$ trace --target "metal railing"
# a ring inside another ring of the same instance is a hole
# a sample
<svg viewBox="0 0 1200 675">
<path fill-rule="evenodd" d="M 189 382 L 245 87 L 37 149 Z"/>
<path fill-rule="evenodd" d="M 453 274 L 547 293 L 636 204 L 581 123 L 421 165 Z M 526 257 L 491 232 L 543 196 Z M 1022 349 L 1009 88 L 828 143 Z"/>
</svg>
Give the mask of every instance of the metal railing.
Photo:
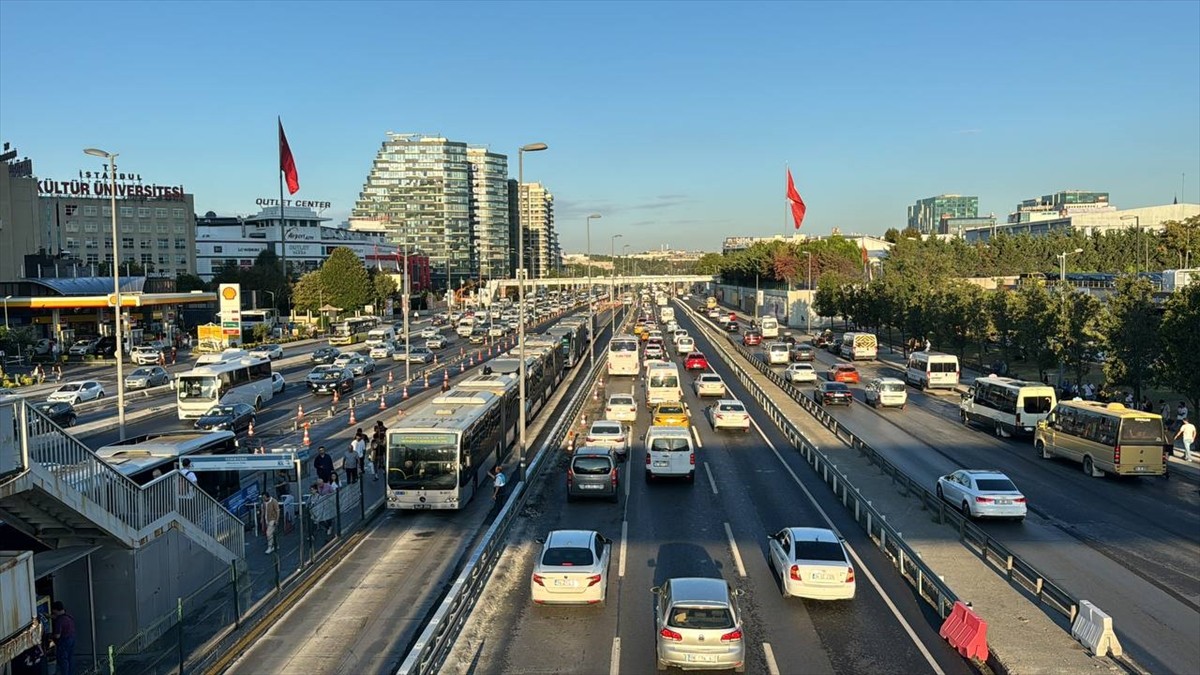
<svg viewBox="0 0 1200 675">
<path fill-rule="evenodd" d="M 519 483 L 453 583 L 446 597 L 396 672 L 403 675 L 429 674 L 436 673 L 445 659 L 466 622 L 496 563 L 505 547 L 505 539 L 510 526 L 520 512 L 528 493 L 529 486 L 537 477 L 549 455 L 561 447 L 571 427 L 572 422 L 590 399 L 593 385 L 606 363 L 608 350 L 604 350 L 570 401 L 566 411 L 558 417 L 550 433 L 528 465 L 526 480 Z M 628 312 L 618 325 L 624 325 L 628 320 Z"/>
<path fill-rule="evenodd" d="M 711 327 L 709 337 L 718 348 L 727 353 L 730 346 L 843 442 L 858 451 L 893 481 L 904 494 L 918 498 L 923 509 L 934 511 L 938 523 L 948 523 L 956 529 L 962 542 L 974 550 L 986 562 L 1011 581 L 1017 583 L 1042 604 L 1056 611 L 1069 621 L 1073 621 L 1078 611 L 1079 601 L 956 510 L 950 507 L 932 491 L 906 474 L 888 459 L 840 423 L 826 410 L 742 346 L 713 335 Z M 837 482 L 841 481 L 843 504 L 849 506 L 846 497 L 846 479 L 778 409 L 767 394 L 731 359 L 726 360 L 797 448 L 838 494 Z M 867 505 L 868 513 L 875 512 L 875 518 L 868 517 L 865 527 L 911 582 L 915 579 L 905 571 L 905 560 L 918 564 L 918 582 L 928 585 L 931 572 L 889 526 L 879 525 L 880 532 L 890 531 L 891 543 L 871 531 L 871 522 L 881 516 Z M 856 498 L 853 510 L 862 524 L 860 498 Z M 887 547 L 888 543 L 906 552 L 903 557 Z M 937 581 L 946 594 L 953 596 L 952 591 Z M 699 324 L 702 319 L 685 306 Z"/>
<path fill-rule="evenodd" d="M 23 467 L 37 464 L 52 475 L 58 484 L 70 491 L 86 500 L 78 505 L 86 517 L 88 508 L 99 508 L 132 530 L 134 539 L 150 538 L 163 521 L 178 517 L 189 522 L 225 547 L 237 558 L 243 555 L 244 525 L 215 499 L 174 470 L 141 487 L 101 459 L 87 446 L 67 433 L 47 417 L 24 401 L 20 401 L 13 404 L 17 415 Z"/>
</svg>

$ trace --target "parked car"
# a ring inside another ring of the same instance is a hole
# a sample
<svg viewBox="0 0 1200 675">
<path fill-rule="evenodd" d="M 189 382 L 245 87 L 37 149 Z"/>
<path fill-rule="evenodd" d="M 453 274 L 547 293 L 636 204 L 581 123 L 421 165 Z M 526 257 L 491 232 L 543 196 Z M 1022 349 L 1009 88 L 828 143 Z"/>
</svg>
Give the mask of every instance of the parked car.
<svg viewBox="0 0 1200 675">
<path fill-rule="evenodd" d="M 858 384 L 860 381 L 860 376 L 855 366 L 848 364 L 837 364 L 832 367 L 829 372 L 829 380 L 836 382 Z"/>
<path fill-rule="evenodd" d="M 141 345 L 133 348 L 130 354 L 130 360 L 134 363 L 140 365 L 147 365 L 158 364 L 163 358 L 162 352 L 158 348 L 148 345 Z"/>
<path fill-rule="evenodd" d="M 272 385 L 273 393 L 276 394 L 282 393 L 286 388 L 286 381 L 282 374 L 273 371 L 272 376 Z"/>
<path fill-rule="evenodd" d="M 709 368 L 709 364 L 705 355 L 700 352 L 689 352 L 685 359 L 685 370 L 706 370 Z"/>
<path fill-rule="evenodd" d="M 613 447 L 619 460 L 623 461 L 627 458 L 629 446 L 629 440 L 626 427 L 619 422 L 604 420 L 597 420 L 592 423 L 584 441 L 585 446 Z"/>
<path fill-rule="evenodd" d="M 725 396 L 727 391 L 726 386 L 721 377 L 714 373 L 705 373 L 697 377 L 694 382 L 694 387 L 697 397 L 715 396 L 720 397 Z"/>
<path fill-rule="evenodd" d="M 124 377 L 125 387 L 129 389 L 141 389 L 164 385 L 170 382 L 171 376 L 165 369 L 160 366 L 144 366 L 136 369 Z"/>
<path fill-rule="evenodd" d="M 113 336 L 102 336 L 97 340 L 92 352 L 93 355 L 100 358 L 113 358 L 116 352 L 117 345 L 116 340 Z"/>
<path fill-rule="evenodd" d="M 612 448 L 606 447 L 585 447 L 576 449 L 570 459 L 566 475 L 567 487 L 567 501 L 573 501 L 579 497 L 603 497 L 614 503 L 619 502 L 619 477 L 618 460 Z"/>
<path fill-rule="evenodd" d="M 77 420 L 77 415 L 72 405 L 67 402 L 50 402 L 49 401 L 34 404 L 34 408 L 50 419 L 54 423 L 61 427 L 70 427 L 75 425 Z"/>
<path fill-rule="evenodd" d="M 345 393 L 353 391 L 355 383 L 355 377 L 351 370 L 347 367 L 330 364 L 317 366 L 306 376 L 306 383 L 309 390 L 315 394 L 333 394 L 335 391 Z"/>
<path fill-rule="evenodd" d="M 268 344 L 257 345 L 249 350 L 249 355 L 253 357 L 266 358 L 270 360 L 274 360 L 283 358 L 284 352 L 283 347 L 278 344 Z"/>
<path fill-rule="evenodd" d="M 768 564 L 778 576 L 781 596 L 820 600 L 851 600 L 855 594 L 855 570 L 844 544 L 844 540 L 828 528 L 794 527 L 781 530 L 768 538 Z"/>
<path fill-rule="evenodd" d="M 104 388 L 98 381 L 85 381 L 64 383 L 47 397 L 47 402 L 66 402 L 76 406 L 82 402 L 102 398 L 105 394 Z"/>
<path fill-rule="evenodd" d="M 907 401 L 907 392 L 905 382 L 897 378 L 884 377 L 880 378 L 874 378 L 868 382 L 864 389 L 865 402 L 874 407 L 897 407 L 905 409 Z"/>
<path fill-rule="evenodd" d="M 784 372 L 785 379 L 793 384 L 807 382 L 815 382 L 819 379 L 816 372 L 811 363 L 792 363 Z"/>
<path fill-rule="evenodd" d="M 255 420 L 255 411 L 252 405 L 241 403 L 234 404 L 223 404 L 214 406 L 197 419 L 194 425 L 196 429 L 205 430 L 228 430 L 236 432 L 249 427 Z"/>
<path fill-rule="evenodd" d="M 78 340 L 69 348 L 68 352 L 69 356 L 76 356 L 80 357 L 93 354 L 99 341 L 97 338 L 86 338 Z"/>
<path fill-rule="evenodd" d="M 321 364 L 332 364 L 342 354 L 341 350 L 336 347 L 321 347 L 312 352 L 310 358 L 311 362 Z"/>
<path fill-rule="evenodd" d="M 847 385 L 841 382 L 824 381 L 818 384 L 815 389 L 813 397 L 816 402 L 822 406 L 827 405 L 839 404 L 844 405 L 852 405 L 854 399 L 851 391 Z"/>
<path fill-rule="evenodd" d="M 542 546 L 538 560 L 533 569 L 530 580 L 531 601 L 536 604 L 594 604 L 603 606 L 606 600 L 609 565 L 611 558 L 612 542 L 595 531 L 585 530 L 558 530 L 550 532 L 546 538 L 537 540 Z"/>
<path fill-rule="evenodd" d="M 746 657 L 745 641 L 740 612 L 735 600 L 743 591 L 731 589 L 725 580 L 716 578 L 681 577 L 668 579 L 663 585 L 650 589 L 657 596 L 654 604 L 656 653 L 656 664 L 659 671 L 674 666 L 686 669 L 731 669 L 744 673 Z"/>
<path fill-rule="evenodd" d="M 614 421 L 625 422 L 636 422 L 637 418 L 638 408 L 636 400 L 633 395 L 627 394 L 613 394 L 608 397 L 605 409 L 605 419 Z"/>
<path fill-rule="evenodd" d="M 961 510 L 967 518 L 986 517 L 1011 518 L 1022 521 L 1027 515 L 1027 499 L 1016 487 L 1006 474 L 992 470 L 979 470 L 963 469 L 938 478 L 936 489 L 938 497 Z"/>
<path fill-rule="evenodd" d="M 743 403 L 735 399 L 723 399 L 709 406 L 708 411 L 711 425 L 714 430 L 729 428 L 741 430 L 745 432 L 750 432 L 751 422 L 749 414 Z"/>
</svg>

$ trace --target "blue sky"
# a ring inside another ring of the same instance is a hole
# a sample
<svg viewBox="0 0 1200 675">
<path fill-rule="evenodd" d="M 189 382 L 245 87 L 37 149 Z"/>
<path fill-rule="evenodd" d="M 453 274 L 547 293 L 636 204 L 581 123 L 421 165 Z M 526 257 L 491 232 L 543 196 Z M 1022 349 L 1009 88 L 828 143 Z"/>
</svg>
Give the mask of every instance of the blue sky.
<svg viewBox="0 0 1200 675">
<path fill-rule="evenodd" d="M 594 211 L 592 247 L 605 250 L 613 232 L 635 247 L 717 248 L 725 235 L 790 232 L 785 220 L 784 165 L 789 162 L 808 208 L 804 232 L 880 232 L 904 224 L 905 208 L 917 198 L 943 193 L 979 194 L 981 211 L 1005 215 L 1019 200 L 1067 188 L 1107 190 L 1120 208 L 1200 199 L 1200 2 L 932 3 L 440 3 L 0 2 L 0 137 L 31 158 L 40 178 L 69 178 L 97 163 L 80 153 L 88 145 L 121 153 L 120 166 L 156 183 L 182 184 L 195 195 L 197 212 L 255 213 L 254 198 L 278 194 L 275 116 L 282 115 L 303 186 L 297 198 L 333 202 L 330 217 L 346 218 L 386 131 L 435 133 L 509 154 L 514 178 L 518 145 L 546 141 L 551 150 L 526 157 L 526 180 L 543 180 L 557 196 L 557 222 L 566 251 L 583 250 L 584 216 Z"/>
</svg>

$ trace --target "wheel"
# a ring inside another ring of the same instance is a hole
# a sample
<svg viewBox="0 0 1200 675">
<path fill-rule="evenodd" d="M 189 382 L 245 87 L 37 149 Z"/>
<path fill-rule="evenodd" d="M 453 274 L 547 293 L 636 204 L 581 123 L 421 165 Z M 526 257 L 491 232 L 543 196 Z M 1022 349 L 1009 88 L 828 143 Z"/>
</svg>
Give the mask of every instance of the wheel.
<svg viewBox="0 0 1200 675">
<path fill-rule="evenodd" d="M 255 401 L 253 406 L 256 411 L 261 409 L 262 405 L 262 401 L 261 397 L 256 397 Z"/>
<path fill-rule="evenodd" d="M 998 438 L 1003 438 L 1003 429 L 1001 424 L 997 422 L 994 426 L 994 435 Z"/>
<path fill-rule="evenodd" d="M 744 661 L 742 664 L 734 668 L 735 672 L 740 673 L 744 673 L 746 667 Z"/>
<path fill-rule="evenodd" d="M 967 501 L 963 501 L 961 505 L 961 510 L 963 515 L 968 519 L 972 518 L 970 507 Z"/>
<path fill-rule="evenodd" d="M 70 427 L 76 426 L 77 418 L 75 415 L 70 415 L 66 420 L 65 426 Z"/>
<path fill-rule="evenodd" d="M 1095 468 L 1093 460 L 1090 456 L 1085 456 L 1083 460 L 1083 470 L 1087 476 L 1096 477 L 1103 475 L 1103 472 L 1097 471 Z"/>
<path fill-rule="evenodd" d="M 1035 445 L 1035 449 L 1037 452 L 1038 456 L 1044 459 L 1050 459 L 1051 457 L 1050 453 L 1047 452 L 1045 444 L 1043 441 L 1037 441 Z"/>
</svg>

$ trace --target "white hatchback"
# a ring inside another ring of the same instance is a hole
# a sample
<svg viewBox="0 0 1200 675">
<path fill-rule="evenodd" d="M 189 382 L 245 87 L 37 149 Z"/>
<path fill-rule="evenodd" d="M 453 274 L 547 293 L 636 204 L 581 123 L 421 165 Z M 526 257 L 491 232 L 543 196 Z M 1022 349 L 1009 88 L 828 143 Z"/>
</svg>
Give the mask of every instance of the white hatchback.
<svg viewBox="0 0 1200 675">
<path fill-rule="evenodd" d="M 722 379 L 719 375 L 712 373 L 705 373 L 696 378 L 694 382 L 694 387 L 696 395 L 700 397 L 712 396 L 721 397 L 725 396 L 727 392 L 726 386 Z"/>
<path fill-rule="evenodd" d="M 557 530 L 550 532 L 546 538 L 537 540 L 542 546 L 541 552 L 532 572 L 530 581 L 531 599 L 534 604 L 589 604 L 604 605 L 607 593 L 608 569 L 611 558 L 612 542 L 595 531 L 585 530 Z"/>
<path fill-rule="evenodd" d="M 64 402 L 76 405 L 82 402 L 97 399 L 104 396 L 105 392 L 101 384 L 95 381 L 82 381 L 63 384 L 48 396 L 46 400 L 51 403 Z"/>
</svg>

